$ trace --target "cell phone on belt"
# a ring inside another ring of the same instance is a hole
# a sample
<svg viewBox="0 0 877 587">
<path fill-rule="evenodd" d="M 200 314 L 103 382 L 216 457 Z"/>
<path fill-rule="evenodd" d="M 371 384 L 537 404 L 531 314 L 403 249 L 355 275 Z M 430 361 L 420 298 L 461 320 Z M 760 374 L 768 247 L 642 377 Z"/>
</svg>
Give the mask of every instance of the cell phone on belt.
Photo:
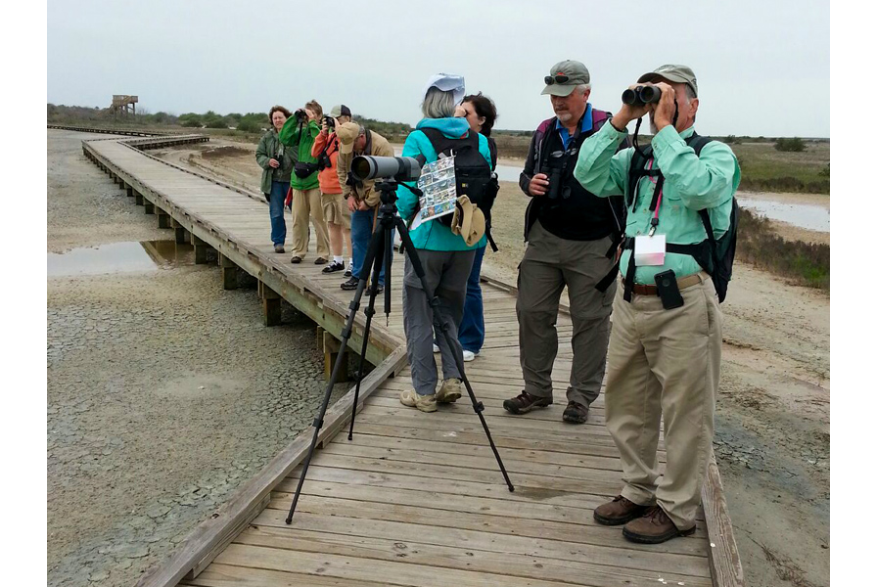
<svg viewBox="0 0 877 587">
<path fill-rule="evenodd" d="M 684 301 L 679 289 L 675 273 L 673 270 L 668 270 L 655 275 L 655 281 L 658 293 L 663 305 L 664 309 L 675 309 L 684 305 Z"/>
</svg>

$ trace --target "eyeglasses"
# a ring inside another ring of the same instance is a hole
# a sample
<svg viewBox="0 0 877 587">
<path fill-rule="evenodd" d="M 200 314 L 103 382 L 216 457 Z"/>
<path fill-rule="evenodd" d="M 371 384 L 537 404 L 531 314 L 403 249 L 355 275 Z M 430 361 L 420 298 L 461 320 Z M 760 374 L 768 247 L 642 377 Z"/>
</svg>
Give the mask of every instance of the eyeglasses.
<svg viewBox="0 0 877 587">
<path fill-rule="evenodd" d="M 545 76 L 544 81 L 546 85 L 553 85 L 554 83 L 563 84 L 567 83 L 570 79 L 570 77 L 566 75 L 562 74 L 557 74 L 559 75 L 551 76 L 552 75 Z"/>
</svg>

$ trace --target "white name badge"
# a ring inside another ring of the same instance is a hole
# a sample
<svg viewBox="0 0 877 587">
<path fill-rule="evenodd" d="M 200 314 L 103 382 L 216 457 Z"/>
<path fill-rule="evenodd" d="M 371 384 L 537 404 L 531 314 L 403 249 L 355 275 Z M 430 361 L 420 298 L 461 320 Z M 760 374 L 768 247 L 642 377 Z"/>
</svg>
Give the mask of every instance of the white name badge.
<svg viewBox="0 0 877 587">
<path fill-rule="evenodd" d="M 660 235 L 650 236 L 642 235 L 635 237 L 634 259 L 636 266 L 660 266 L 664 264 L 666 249 L 666 235 Z"/>
</svg>

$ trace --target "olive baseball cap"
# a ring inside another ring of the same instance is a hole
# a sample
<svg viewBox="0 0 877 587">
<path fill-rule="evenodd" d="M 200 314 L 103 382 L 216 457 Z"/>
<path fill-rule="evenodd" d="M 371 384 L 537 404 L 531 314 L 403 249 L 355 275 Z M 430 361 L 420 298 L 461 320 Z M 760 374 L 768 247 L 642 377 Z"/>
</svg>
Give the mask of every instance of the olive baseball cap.
<svg viewBox="0 0 877 587">
<path fill-rule="evenodd" d="M 585 65 L 579 61 L 569 60 L 564 60 L 554 65 L 550 70 L 550 74 L 544 78 L 546 85 L 542 92 L 542 95 L 548 94 L 566 98 L 578 85 L 590 83 L 590 77 L 589 72 Z"/>
<path fill-rule="evenodd" d="M 684 84 L 693 90 L 695 96 L 701 95 L 697 88 L 697 77 L 692 69 L 685 65 L 663 65 L 656 70 L 646 74 L 639 79 L 639 83 L 644 84 L 651 84 L 663 80 L 676 84 Z"/>
</svg>

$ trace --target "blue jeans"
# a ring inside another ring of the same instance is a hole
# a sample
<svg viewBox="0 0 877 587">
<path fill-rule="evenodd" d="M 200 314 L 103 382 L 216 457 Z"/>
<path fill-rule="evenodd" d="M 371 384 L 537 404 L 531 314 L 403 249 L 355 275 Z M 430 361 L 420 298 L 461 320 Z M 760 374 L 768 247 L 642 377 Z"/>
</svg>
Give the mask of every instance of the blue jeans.
<svg viewBox="0 0 877 587">
<path fill-rule="evenodd" d="M 282 182 L 272 181 L 271 192 L 269 196 L 269 212 L 271 224 L 271 239 L 273 243 L 283 245 L 286 237 L 286 225 L 283 212 L 284 203 L 290 184 L 289 182 Z"/>
<path fill-rule="evenodd" d="M 374 218 L 377 210 L 372 209 L 365 211 L 356 210 L 352 212 L 351 219 L 351 237 L 353 248 L 353 261 L 352 276 L 361 279 L 360 275 L 371 237 L 373 232 Z M 382 267 L 379 279 L 379 284 L 384 285 L 385 267 Z"/>
<path fill-rule="evenodd" d="M 458 339 L 463 349 L 477 354 L 483 346 L 485 336 L 484 315 L 482 293 L 480 282 L 481 267 L 486 248 L 485 246 L 475 250 L 474 260 L 467 284 L 467 288 L 462 321 L 459 328 Z"/>
</svg>

